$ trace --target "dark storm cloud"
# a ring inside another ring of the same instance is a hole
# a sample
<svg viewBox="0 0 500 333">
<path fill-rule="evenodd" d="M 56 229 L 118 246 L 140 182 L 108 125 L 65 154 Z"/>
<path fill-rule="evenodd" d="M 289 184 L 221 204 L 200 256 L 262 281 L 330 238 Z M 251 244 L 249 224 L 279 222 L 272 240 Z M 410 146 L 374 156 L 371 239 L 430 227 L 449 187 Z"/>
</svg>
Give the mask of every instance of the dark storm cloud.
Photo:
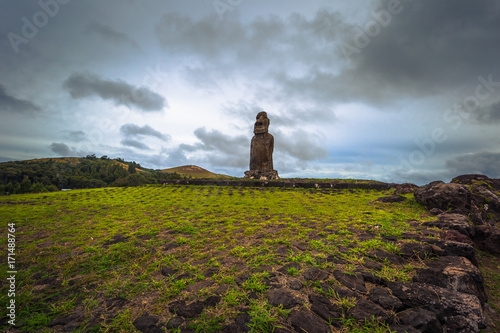
<svg viewBox="0 0 500 333">
<path fill-rule="evenodd" d="M 500 123 L 500 102 L 488 106 L 482 109 L 475 113 L 476 118 L 480 123 L 493 125 L 496 124 Z"/>
<path fill-rule="evenodd" d="M 287 134 L 277 131 L 275 133 L 275 141 L 276 151 L 278 151 L 292 157 L 301 161 L 313 161 L 320 160 L 328 156 L 327 150 L 322 145 L 318 143 L 319 139 L 303 130 L 297 130 L 291 133 Z"/>
<path fill-rule="evenodd" d="M 125 139 L 121 141 L 121 144 L 124 146 L 136 148 L 142 150 L 150 150 L 150 148 L 145 144 L 136 140 L 132 139 Z"/>
<path fill-rule="evenodd" d="M 134 136 L 150 136 L 155 137 L 164 141 L 168 140 L 171 137 L 160 132 L 152 128 L 148 125 L 140 126 L 133 124 L 124 124 L 120 129 L 121 134 L 127 137 Z"/>
<path fill-rule="evenodd" d="M 66 137 L 70 140 L 74 142 L 80 142 L 86 140 L 87 138 L 86 134 L 82 131 L 72 131 L 68 133 Z"/>
<path fill-rule="evenodd" d="M 64 82 L 63 87 L 70 93 L 73 98 L 78 99 L 86 98 L 94 96 L 98 96 L 105 100 L 111 100 L 117 105 L 123 105 L 129 107 L 134 106 L 145 112 L 160 111 L 165 107 L 168 107 L 166 100 L 160 95 L 144 87 L 137 87 L 120 80 L 115 81 L 103 79 L 99 76 L 95 74 L 86 72 L 82 73 L 77 73 L 73 74 Z"/>
<path fill-rule="evenodd" d="M 493 0 L 475 2 L 467 0 L 417 1 L 401 1 L 397 11 L 390 14 L 390 19 L 379 17 L 383 10 L 387 12 L 394 0 L 379 0 L 367 10 L 377 14 L 368 15 L 366 21 L 356 25 L 349 23 L 338 13 L 328 9 L 321 9 L 311 18 L 295 13 L 282 17 L 274 16 L 258 17 L 247 23 L 230 19 L 221 21 L 212 16 L 197 19 L 174 13 L 166 14 L 156 28 L 156 34 L 161 43 L 169 53 L 186 55 L 191 59 L 200 59 L 210 62 L 209 68 L 219 66 L 221 75 L 227 75 L 227 68 L 250 75 L 256 80 L 262 75 L 273 80 L 276 97 L 282 99 L 305 99 L 318 103 L 362 101 L 367 103 L 384 104 L 410 97 L 438 96 L 475 84 L 477 77 L 492 74 L 495 81 L 500 80 L 500 70 L 497 59 L 500 51 L 500 2 Z M 346 58 L 342 47 L 348 44 L 358 51 Z M 215 81 L 213 77 L 207 83 Z"/>
<path fill-rule="evenodd" d="M 74 150 L 67 145 L 63 143 L 52 143 L 49 147 L 52 152 L 62 157 L 71 157 L 80 156 L 83 155 L 79 153 Z"/>
<path fill-rule="evenodd" d="M 348 25 L 343 22 L 339 13 L 324 9 L 318 11 L 315 17 L 308 19 L 300 14 L 294 13 L 285 18 L 274 15 L 256 17 L 253 21 L 245 23 L 232 19 L 221 20 L 214 16 L 205 17 L 198 20 L 176 13 L 166 14 L 156 26 L 156 36 L 169 53 L 188 55 L 192 57 L 199 57 L 217 62 L 221 66 L 244 66 L 234 70 L 244 70 L 246 66 L 261 67 L 267 70 L 269 65 L 284 67 L 291 62 L 329 64 L 336 58 L 333 52 L 335 44 L 331 44 L 339 34 L 344 33 Z"/>
<path fill-rule="evenodd" d="M 109 26 L 96 21 L 94 21 L 88 25 L 86 32 L 96 34 L 106 40 L 116 44 L 122 44 L 131 46 L 139 50 L 138 44 L 130 37 L 126 34 L 115 30 Z"/>
<path fill-rule="evenodd" d="M 500 153 L 490 152 L 476 152 L 478 153 L 465 154 L 446 161 L 446 166 L 449 170 L 457 175 L 462 174 L 484 174 L 493 178 L 500 178 Z"/>
<path fill-rule="evenodd" d="M 9 112 L 27 114 L 32 115 L 40 111 L 40 108 L 32 102 L 26 100 L 20 99 L 11 94 L 7 92 L 6 88 L 0 83 L 0 111 L 5 111 Z"/>
<path fill-rule="evenodd" d="M 476 1 L 460 0 L 445 0 L 441 1 L 424 0 L 412 2 L 401 1 L 402 9 L 401 13 L 392 16 L 390 23 L 385 27 L 381 26 L 381 30 L 358 55 L 352 56 L 353 68 L 346 70 L 338 79 L 343 80 L 347 78 L 353 95 L 360 96 L 364 93 L 373 94 L 373 98 L 381 97 L 390 98 L 402 93 L 410 95 L 437 95 L 475 81 L 478 76 L 494 73 L 497 79 L 500 75 L 498 64 L 498 56 L 500 49 L 500 2 L 493 0 Z M 389 0 L 379 1 L 378 10 L 388 8 Z M 354 45 L 355 32 L 351 38 L 344 40 Z M 380 90 L 379 94 L 374 94 L 372 90 Z M 358 83 L 358 89 L 353 85 Z M 367 31 L 366 26 L 362 29 Z M 329 82 L 335 83 L 334 79 Z"/>
<path fill-rule="evenodd" d="M 179 158 L 188 154 L 196 153 L 191 160 L 201 164 L 208 163 L 212 165 L 238 168 L 242 168 L 248 163 L 248 159 L 250 140 L 244 136 L 230 136 L 222 133 L 216 130 L 209 131 L 205 128 L 199 128 L 194 131 L 195 135 L 200 142 L 192 145 L 185 144 L 181 144 L 173 154 Z"/>
</svg>

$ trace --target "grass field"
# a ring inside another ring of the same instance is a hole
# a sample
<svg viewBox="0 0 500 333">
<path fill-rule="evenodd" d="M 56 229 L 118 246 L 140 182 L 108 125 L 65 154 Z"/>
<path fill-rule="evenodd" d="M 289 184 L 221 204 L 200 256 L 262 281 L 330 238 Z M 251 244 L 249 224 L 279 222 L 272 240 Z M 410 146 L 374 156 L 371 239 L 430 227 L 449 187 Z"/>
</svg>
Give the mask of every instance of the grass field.
<svg viewBox="0 0 500 333">
<path fill-rule="evenodd" d="M 421 233 L 423 229 L 414 226 L 419 222 L 434 218 L 410 196 L 402 203 L 384 204 L 373 201 L 377 198 L 391 193 L 368 190 L 321 190 L 195 186 L 151 186 L 147 187 L 110 188 L 0 197 L 0 217 L 4 224 L 15 223 L 16 249 L 17 323 L 23 332 L 52 332 L 57 330 L 46 326 L 55 319 L 65 315 L 74 316 L 75 332 L 138 332 L 132 324 L 134 319 L 146 313 L 159 316 L 164 324 L 176 315 L 169 310 L 175 301 L 204 301 L 215 295 L 219 297 L 214 305 L 203 309 L 201 314 L 187 321 L 188 327 L 200 332 L 215 332 L 235 319 L 244 310 L 252 317 L 251 329 L 256 332 L 272 331 L 273 327 L 285 326 L 289 311 L 269 304 L 267 294 L 273 284 L 287 285 L 297 283 L 304 285 L 296 294 L 307 307 L 307 301 L 303 296 L 310 292 L 326 293 L 317 282 L 304 279 L 303 274 L 312 267 L 349 273 L 366 264 L 368 254 L 378 249 L 396 255 L 404 242 L 416 242 L 407 235 Z M 408 261 L 402 266 L 383 259 L 373 274 L 389 280 L 409 281 L 417 268 L 424 264 L 419 260 Z M 345 332 L 385 332 L 389 330 L 381 324 L 352 322 L 344 313 Z M 7 304 L 7 285 L 2 284 L 0 304 Z M 329 296 L 345 308 L 349 308 L 349 300 Z M 3 236 L 0 247 L 7 249 L 7 239 Z M 426 236 L 435 238 L 438 231 L 430 231 Z M 0 274 L 3 281 L 7 276 L 4 269 Z M 325 283 L 338 283 L 332 278 Z"/>
</svg>

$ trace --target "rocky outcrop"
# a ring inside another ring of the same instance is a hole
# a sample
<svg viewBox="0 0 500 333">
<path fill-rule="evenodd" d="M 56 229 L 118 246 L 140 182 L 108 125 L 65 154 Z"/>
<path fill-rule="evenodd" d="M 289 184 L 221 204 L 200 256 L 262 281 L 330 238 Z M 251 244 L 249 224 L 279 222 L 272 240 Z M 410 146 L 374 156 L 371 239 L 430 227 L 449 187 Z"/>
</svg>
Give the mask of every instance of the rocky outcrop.
<svg viewBox="0 0 500 333">
<path fill-rule="evenodd" d="M 500 180 L 491 179 L 483 175 L 465 175 L 454 178 L 451 183 L 445 183 L 441 181 L 437 181 L 421 187 L 414 192 L 415 200 L 425 206 L 430 210 L 452 211 L 466 216 L 476 225 L 495 225 L 500 219 L 500 201 L 498 194 L 500 191 Z"/>
</svg>

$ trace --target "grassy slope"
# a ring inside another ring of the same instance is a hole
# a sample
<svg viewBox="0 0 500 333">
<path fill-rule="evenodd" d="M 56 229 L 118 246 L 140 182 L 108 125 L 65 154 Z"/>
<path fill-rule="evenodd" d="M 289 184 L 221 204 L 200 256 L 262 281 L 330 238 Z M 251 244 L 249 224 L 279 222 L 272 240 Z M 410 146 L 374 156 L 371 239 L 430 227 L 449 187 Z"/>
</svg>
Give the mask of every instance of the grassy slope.
<svg viewBox="0 0 500 333">
<path fill-rule="evenodd" d="M 367 253 L 377 248 L 396 253 L 401 243 L 411 241 L 403 237 L 406 232 L 421 233 L 405 221 L 410 219 L 421 221 L 430 219 L 425 210 L 411 199 L 399 204 L 372 203 L 376 198 L 388 193 L 360 190 L 338 191 L 262 188 L 240 188 L 201 186 L 165 186 L 152 187 L 110 188 L 0 197 L 0 219 L 5 222 L 16 222 L 17 251 L 18 315 L 25 331 L 56 331 L 44 328 L 53 319 L 65 314 L 75 314 L 81 318 L 79 323 L 81 331 L 96 330 L 134 332 L 133 320 L 146 312 L 157 315 L 166 323 L 172 316 L 167 307 L 171 301 L 203 299 L 208 295 L 219 294 L 223 299 L 216 307 L 205 309 L 202 315 L 190 321 L 191 327 L 209 332 L 234 319 L 243 304 L 249 304 L 250 315 L 261 324 L 255 331 L 264 331 L 267 324 L 279 325 L 284 322 L 287 312 L 268 305 L 266 279 L 269 273 L 289 263 L 299 263 L 299 269 L 288 269 L 282 279 L 298 279 L 305 284 L 304 293 L 316 289 L 317 285 L 304 280 L 300 275 L 312 266 L 351 272 L 364 263 Z M 383 268 L 375 274 L 390 280 L 410 280 L 416 269 L 424 264 L 420 261 L 409 261 L 403 267 L 382 261 Z M 165 266 L 178 271 L 173 276 L 165 277 L 160 272 Z M 2 284 L 0 303 L 7 303 L 6 285 Z M 242 284 L 235 283 L 242 274 L 250 278 Z M 121 242 L 111 244 L 116 235 L 124 236 Z M 2 237 L 1 246 L 6 249 L 6 237 Z M 1 270 L 0 277 L 4 279 L 5 270 Z M 349 300 L 336 300 L 347 305 Z M 250 299 L 252 294 L 257 296 L 256 300 Z M 364 324 L 356 324 L 362 330 Z"/>
<path fill-rule="evenodd" d="M 167 169 L 163 169 L 162 172 L 171 173 L 176 173 L 186 177 L 197 178 L 233 178 L 226 175 L 220 174 L 216 174 L 209 171 L 200 167 L 192 165 L 187 165 L 185 166 L 181 166 Z"/>
<path fill-rule="evenodd" d="M 20 162 L 30 164 L 42 162 L 46 162 L 50 161 L 62 163 L 68 163 L 72 165 L 77 165 L 81 162 L 83 158 L 79 157 L 61 157 L 59 158 L 47 158 L 28 160 L 23 161 L 3 162 L 4 163 L 18 163 Z M 129 166 L 126 164 L 116 160 L 112 159 L 109 160 L 114 164 L 118 164 L 123 168 L 127 170 Z M 145 171 L 139 168 L 135 168 L 140 172 L 144 172 Z"/>
</svg>

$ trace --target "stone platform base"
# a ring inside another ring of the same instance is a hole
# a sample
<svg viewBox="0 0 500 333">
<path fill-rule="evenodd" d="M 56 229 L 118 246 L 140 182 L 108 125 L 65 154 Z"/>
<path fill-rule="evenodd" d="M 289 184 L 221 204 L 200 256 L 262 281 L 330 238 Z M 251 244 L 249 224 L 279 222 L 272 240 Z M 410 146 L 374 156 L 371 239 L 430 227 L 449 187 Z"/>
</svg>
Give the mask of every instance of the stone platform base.
<svg viewBox="0 0 500 333">
<path fill-rule="evenodd" d="M 270 180 L 279 179 L 278 173 L 277 170 L 251 170 L 249 171 L 245 171 L 245 175 L 244 178 L 249 179 Z"/>
</svg>

